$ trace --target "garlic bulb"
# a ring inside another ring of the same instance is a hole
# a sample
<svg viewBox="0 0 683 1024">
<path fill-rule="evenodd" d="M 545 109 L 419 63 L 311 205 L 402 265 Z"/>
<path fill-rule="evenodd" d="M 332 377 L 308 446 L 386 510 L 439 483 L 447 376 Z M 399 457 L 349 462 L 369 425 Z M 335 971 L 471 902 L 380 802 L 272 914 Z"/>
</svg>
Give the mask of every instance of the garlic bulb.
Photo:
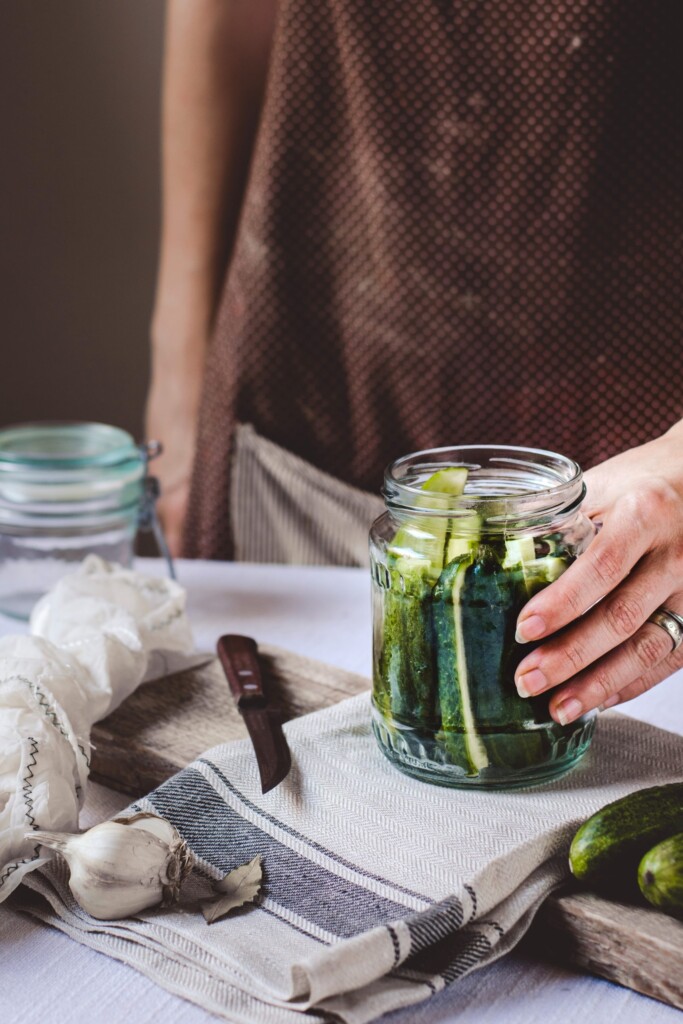
<svg viewBox="0 0 683 1024">
<path fill-rule="evenodd" d="M 171 823 L 162 818 L 144 812 L 128 818 L 119 818 L 96 825 L 84 833 L 74 834 L 37 831 L 28 834 L 42 845 L 59 852 L 67 861 L 70 871 L 69 887 L 80 906 L 97 919 L 119 919 L 159 904 L 169 905 L 178 898 L 181 883 L 191 870 L 192 856 L 184 841 Z"/>
</svg>

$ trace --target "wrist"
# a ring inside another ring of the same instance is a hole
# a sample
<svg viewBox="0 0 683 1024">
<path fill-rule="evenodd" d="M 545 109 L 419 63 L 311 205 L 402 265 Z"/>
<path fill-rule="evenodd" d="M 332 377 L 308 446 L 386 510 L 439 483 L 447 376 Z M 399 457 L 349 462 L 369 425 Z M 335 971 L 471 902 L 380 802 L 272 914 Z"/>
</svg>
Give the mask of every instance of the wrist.
<svg viewBox="0 0 683 1024">
<path fill-rule="evenodd" d="M 676 439 L 683 441 L 683 419 L 674 424 L 667 432 L 666 436 L 672 437 Z"/>
</svg>

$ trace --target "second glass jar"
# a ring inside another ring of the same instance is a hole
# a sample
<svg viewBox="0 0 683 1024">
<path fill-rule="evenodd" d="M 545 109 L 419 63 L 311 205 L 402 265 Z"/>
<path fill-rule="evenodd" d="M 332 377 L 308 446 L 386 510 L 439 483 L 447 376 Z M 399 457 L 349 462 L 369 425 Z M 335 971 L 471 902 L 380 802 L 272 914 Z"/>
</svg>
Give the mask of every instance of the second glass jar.
<svg viewBox="0 0 683 1024">
<path fill-rule="evenodd" d="M 158 482 L 147 473 L 148 462 L 161 448 L 156 441 L 137 445 L 127 432 L 106 424 L 80 422 L 18 424 L 0 430 L 0 613 L 25 620 L 38 599 L 90 553 L 126 566 L 132 563 L 135 538 L 140 529 L 152 530 L 173 576 L 172 565 L 155 511 Z"/>
<path fill-rule="evenodd" d="M 594 713 L 564 727 L 556 723 L 548 712 L 548 695 L 525 699 L 518 696 L 513 677 L 518 663 L 534 646 L 515 642 L 516 619 L 531 596 L 558 578 L 591 541 L 595 529 L 580 510 L 585 490 L 579 465 L 562 455 L 533 449 L 481 446 L 434 449 L 407 456 L 391 464 L 384 477 L 387 512 L 374 523 L 370 537 L 374 629 L 373 676 L 373 728 L 382 751 L 402 770 L 427 781 L 453 786 L 515 787 L 546 781 L 569 770 L 587 750 L 593 733 Z"/>
</svg>

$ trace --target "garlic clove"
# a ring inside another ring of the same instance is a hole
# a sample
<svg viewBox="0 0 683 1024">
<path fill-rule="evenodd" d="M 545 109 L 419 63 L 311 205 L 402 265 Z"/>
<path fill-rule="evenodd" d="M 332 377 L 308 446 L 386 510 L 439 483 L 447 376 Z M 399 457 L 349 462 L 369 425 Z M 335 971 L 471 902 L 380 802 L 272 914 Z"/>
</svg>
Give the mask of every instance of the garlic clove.
<svg viewBox="0 0 683 1024">
<path fill-rule="evenodd" d="M 127 817 L 119 817 L 112 819 L 114 822 L 121 823 L 148 831 L 169 844 L 178 836 L 177 830 L 168 820 L 147 812 L 139 812 L 135 814 Z"/>
<path fill-rule="evenodd" d="M 112 920 L 122 918 L 159 904 L 169 905 L 177 899 L 182 882 L 192 868 L 192 857 L 186 845 L 171 823 L 152 815 L 145 814 L 102 823 L 81 834 L 68 834 L 38 831 L 29 834 L 42 845 L 57 851 L 65 858 L 70 870 L 69 886 L 78 903 L 94 918 Z"/>
</svg>

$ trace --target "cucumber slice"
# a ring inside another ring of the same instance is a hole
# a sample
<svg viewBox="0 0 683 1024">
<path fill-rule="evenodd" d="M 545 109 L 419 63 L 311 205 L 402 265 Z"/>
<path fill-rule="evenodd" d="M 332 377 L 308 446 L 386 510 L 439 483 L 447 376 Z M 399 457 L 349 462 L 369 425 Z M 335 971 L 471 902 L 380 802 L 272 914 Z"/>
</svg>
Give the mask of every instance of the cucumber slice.
<svg viewBox="0 0 683 1024">
<path fill-rule="evenodd" d="M 525 536 L 512 539 L 506 539 L 505 544 L 505 556 L 502 564 L 504 569 L 513 568 L 520 566 L 523 568 L 526 564 L 536 561 L 535 544 L 533 536 Z"/>
<path fill-rule="evenodd" d="M 461 495 L 464 491 L 466 484 L 469 470 L 465 467 L 449 467 L 437 471 L 433 474 L 422 484 L 421 489 L 427 491 L 443 494 L 454 495 Z"/>
<path fill-rule="evenodd" d="M 406 573 L 390 566 L 391 587 L 383 591 L 383 629 L 374 682 L 375 702 L 382 712 L 409 726 L 434 729 L 435 723 L 434 648 L 431 615 L 431 581 L 422 574 L 415 572 Z"/>
<path fill-rule="evenodd" d="M 465 768 L 468 775 L 477 776 L 490 762 L 475 721 L 463 632 L 460 597 L 472 558 L 465 557 L 461 560 L 450 563 L 442 573 L 434 592 L 433 608 L 434 626 L 437 643 L 437 660 L 438 692 L 442 726 L 439 738 L 452 760 Z"/>
<path fill-rule="evenodd" d="M 472 693 L 472 704 L 475 717 L 479 723 L 496 731 L 517 725 L 522 726 L 530 717 L 528 704 L 518 695 L 513 679 L 517 650 L 514 639 L 516 619 L 524 601 L 520 575 L 516 571 L 504 568 L 491 545 L 482 543 L 467 573 L 459 595 L 461 619 L 464 637 L 464 651 Z"/>
<path fill-rule="evenodd" d="M 527 594 L 529 598 L 539 590 L 553 582 L 569 567 L 570 559 L 565 555 L 553 552 L 540 557 L 536 557 L 535 548 L 535 540 L 533 536 L 505 540 L 505 556 L 503 562 L 503 568 L 509 571 L 518 571 L 522 576 Z"/>
<path fill-rule="evenodd" d="M 398 530 L 388 550 L 391 587 L 384 595 L 384 629 L 375 685 L 376 701 L 381 708 L 390 708 L 394 717 L 406 723 L 426 727 L 435 726 L 434 650 L 431 614 L 431 591 L 442 570 L 451 521 L 444 517 L 417 516 Z M 449 499 L 438 495 L 460 495 L 464 489 L 468 470 L 463 467 L 447 467 L 431 475 L 422 485 L 425 497 L 415 499 L 418 507 L 447 509 Z"/>
<path fill-rule="evenodd" d="M 445 566 L 454 560 L 473 556 L 479 544 L 481 528 L 481 517 L 474 513 L 449 519 L 450 533 L 446 546 Z"/>
<path fill-rule="evenodd" d="M 447 562 L 468 550 L 470 546 L 460 544 L 451 556 L 448 546 L 453 527 L 453 520 L 442 517 L 416 517 L 414 521 L 407 523 L 398 530 L 389 551 L 405 565 L 411 561 L 422 562 L 427 559 L 431 564 L 430 574 L 434 583 Z M 425 493 L 425 498 L 416 497 L 416 507 L 448 509 L 449 499 L 438 495 L 458 496 L 464 492 L 468 473 L 467 467 L 447 467 L 433 473 L 420 487 Z M 418 571 L 423 571 L 421 565 Z"/>
<path fill-rule="evenodd" d="M 564 573 L 574 559 L 568 556 L 548 555 L 529 562 L 522 566 L 524 582 L 527 594 L 529 598 L 552 583 Z"/>
<path fill-rule="evenodd" d="M 446 520 L 442 523 L 435 519 L 417 521 L 417 517 L 415 521 L 407 523 L 396 532 L 394 539 L 388 549 L 389 556 L 395 560 L 396 568 L 404 575 L 417 574 L 421 576 L 429 575 L 435 583 L 442 568 L 445 528 Z"/>
</svg>

